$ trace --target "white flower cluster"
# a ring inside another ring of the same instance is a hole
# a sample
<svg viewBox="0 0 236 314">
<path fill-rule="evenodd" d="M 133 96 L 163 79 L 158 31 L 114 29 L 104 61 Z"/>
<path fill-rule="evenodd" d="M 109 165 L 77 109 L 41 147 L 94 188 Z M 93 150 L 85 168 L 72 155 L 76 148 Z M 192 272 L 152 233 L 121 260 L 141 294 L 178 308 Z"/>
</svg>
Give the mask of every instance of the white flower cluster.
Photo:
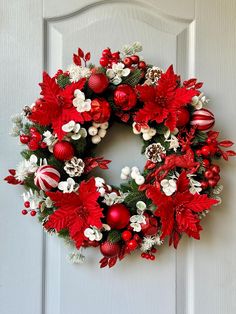
<svg viewBox="0 0 236 314">
<path fill-rule="evenodd" d="M 89 68 L 75 65 L 76 64 L 71 64 L 68 68 L 69 75 L 71 83 L 72 82 L 77 82 L 82 78 L 88 78 L 91 74 L 91 72 Z"/>
<path fill-rule="evenodd" d="M 11 120 L 13 124 L 10 134 L 11 136 L 15 137 L 19 136 L 23 127 L 23 119 L 22 115 L 18 114 L 19 115 L 15 115 L 11 117 Z"/>
<path fill-rule="evenodd" d="M 138 214 L 136 215 L 131 216 L 130 219 L 131 224 L 130 225 L 133 229 L 134 232 L 140 232 L 142 229 L 141 224 L 146 224 L 146 218 L 143 214 L 146 208 L 146 204 L 142 201 L 138 201 L 136 204 Z"/>
<path fill-rule="evenodd" d="M 49 131 L 45 131 L 43 134 L 44 137 L 43 142 L 46 143 L 47 147 L 48 145 L 48 149 L 51 153 L 53 152 L 53 148 L 57 141 L 58 141 L 57 136 L 53 134 Z"/>
<path fill-rule="evenodd" d="M 107 76 L 114 85 L 117 85 L 121 83 L 122 81 L 122 77 L 127 77 L 130 73 L 130 69 L 125 67 L 124 63 L 119 62 L 117 63 L 113 63 L 112 67 L 111 69 L 107 69 L 106 74 Z"/>
<path fill-rule="evenodd" d="M 187 177 L 189 178 L 190 186 L 190 190 L 189 188 L 190 193 L 194 194 L 196 193 L 200 193 L 202 191 L 201 184 L 199 181 L 193 179 L 194 176 L 197 176 L 194 174 L 190 174 L 192 173 L 188 174 Z"/>
<path fill-rule="evenodd" d="M 95 184 L 97 188 L 97 190 L 100 194 L 101 197 L 105 197 L 103 196 L 107 193 L 105 192 L 110 192 L 112 190 L 111 186 L 106 184 L 104 179 L 100 177 L 95 177 Z"/>
<path fill-rule="evenodd" d="M 106 137 L 107 129 L 109 127 L 109 123 L 107 122 L 103 123 L 99 123 L 93 122 L 92 126 L 88 129 L 88 134 L 92 136 L 92 140 L 91 138 L 93 144 L 97 144 L 101 142 L 102 138 Z"/>
<path fill-rule="evenodd" d="M 119 194 L 118 194 L 115 192 L 106 193 L 104 194 L 104 198 L 103 202 L 108 206 L 115 205 L 113 204 L 123 203 L 125 198 L 128 194 L 129 193 L 124 193 L 120 191 L 119 190 Z"/>
<path fill-rule="evenodd" d="M 176 180 L 172 179 L 168 180 L 169 179 L 163 179 L 161 182 L 162 189 L 165 194 L 165 195 L 170 196 L 177 190 Z"/>
<path fill-rule="evenodd" d="M 91 241 L 100 241 L 102 239 L 103 235 L 101 231 L 97 228 L 94 226 L 89 227 L 91 228 L 86 228 L 84 231 L 84 236 L 88 238 Z"/>
<path fill-rule="evenodd" d="M 142 51 L 143 50 L 142 46 L 140 42 L 134 42 L 134 43 L 130 45 L 126 45 L 122 47 L 121 53 L 122 53 L 124 57 L 133 55 Z"/>
<path fill-rule="evenodd" d="M 67 137 L 71 137 L 71 139 L 75 140 L 79 140 L 81 138 L 85 138 L 87 136 L 87 132 L 85 128 L 81 128 L 81 126 L 80 124 L 75 122 L 75 121 L 72 120 L 62 126 L 62 130 L 65 132 L 67 132 Z"/>
<path fill-rule="evenodd" d="M 191 105 L 196 109 L 198 110 L 203 108 L 202 107 L 207 105 L 209 101 L 203 93 L 202 93 L 198 96 L 194 96 L 192 99 Z"/>
<path fill-rule="evenodd" d="M 65 181 L 63 181 L 59 182 L 58 187 L 59 190 L 63 191 L 63 193 L 69 193 L 76 192 L 79 186 L 79 184 L 75 182 L 72 178 L 69 178 Z"/>
<path fill-rule="evenodd" d="M 52 201 L 48 196 L 47 198 L 42 190 L 38 191 L 34 191 L 31 189 L 27 192 L 23 193 L 23 198 L 24 202 L 28 201 L 30 204 L 30 208 L 33 210 L 35 210 L 39 208 L 39 204 L 42 212 L 44 207 L 51 208 L 52 206 Z"/>
<path fill-rule="evenodd" d="M 136 128 L 136 122 L 134 122 L 132 126 L 133 128 L 133 133 L 137 135 L 140 134 L 142 134 L 143 139 L 146 141 L 148 141 L 152 139 L 152 137 L 156 135 L 156 131 L 155 129 L 148 126 L 148 125 L 144 127 L 141 127 L 140 131 L 139 132 Z"/>
<path fill-rule="evenodd" d="M 81 90 L 77 89 L 74 91 L 74 95 L 75 97 L 72 102 L 74 106 L 75 106 L 77 111 L 81 113 L 83 112 L 87 112 L 91 110 L 91 99 L 86 99 L 85 95 Z"/>
<path fill-rule="evenodd" d="M 178 138 L 175 136 L 178 132 L 177 128 L 174 133 L 175 134 L 171 134 L 170 130 L 169 129 L 164 133 L 165 141 L 165 142 L 169 142 L 169 149 L 173 149 L 176 152 L 180 145 L 179 144 Z"/>
<path fill-rule="evenodd" d="M 130 170 L 130 167 L 126 166 L 123 168 L 122 168 L 120 177 L 122 180 L 126 180 L 130 177 L 135 180 L 136 184 L 139 185 L 140 185 L 144 184 L 145 180 L 145 179 L 141 174 L 139 169 L 137 168 L 139 167 L 132 167 Z"/>
<path fill-rule="evenodd" d="M 159 246 L 163 244 L 163 241 L 161 240 L 159 235 L 154 236 L 144 237 L 142 242 L 141 245 L 140 250 L 144 252 L 146 252 L 150 250 L 154 245 L 158 245 Z"/>
<path fill-rule="evenodd" d="M 24 181 L 28 176 L 30 173 L 34 173 L 38 168 L 38 167 L 42 165 L 47 164 L 47 160 L 45 159 L 39 159 L 33 154 L 32 154 L 29 160 L 24 160 L 20 162 L 16 168 L 15 178 L 20 181 Z"/>
</svg>

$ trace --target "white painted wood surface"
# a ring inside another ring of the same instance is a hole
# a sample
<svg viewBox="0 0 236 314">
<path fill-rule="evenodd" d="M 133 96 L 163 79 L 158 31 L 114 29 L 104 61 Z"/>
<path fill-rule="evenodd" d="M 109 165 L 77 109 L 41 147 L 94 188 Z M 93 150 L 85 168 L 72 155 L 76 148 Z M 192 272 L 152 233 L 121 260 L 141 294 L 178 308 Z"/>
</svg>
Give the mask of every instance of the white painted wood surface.
<svg viewBox="0 0 236 314">
<path fill-rule="evenodd" d="M 184 78 L 194 75 L 205 82 L 204 90 L 212 100 L 212 107 L 218 120 L 216 127 L 224 130 L 224 136 L 235 139 L 235 101 L 236 97 L 235 80 L 236 63 L 235 59 L 236 43 L 236 0 L 161 0 L 143 1 L 43 0 L 1 0 L 0 38 L 1 42 L 0 61 L 2 78 L 0 92 L 1 118 L 1 178 L 6 175 L 6 170 L 14 166 L 19 160 L 20 147 L 16 147 L 16 141 L 8 136 L 10 116 L 21 109 L 23 105 L 33 102 L 39 91 L 37 84 L 41 78 L 41 72 L 44 67 L 52 74 L 58 67 L 65 66 L 71 62 L 71 56 L 78 46 L 91 51 L 93 59 L 97 62 L 102 48 L 108 46 L 116 50 L 123 44 L 138 40 L 142 42 L 144 47 L 143 56 L 151 63 L 157 64 L 164 68 L 173 63 Z M 235 180 L 235 160 L 223 165 L 225 191 L 222 205 L 216 208 L 203 223 L 202 240 L 197 242 L 184 239 L 177 252 L 166 246 L 162 248 L 157 262 L 149 264 L 135 256 L 128 258 L 111 270 L 99 270 L 98 266 L 99 254 L 92 250 L 88 251 L 88 263 L 81 266 L 70 265 L 65 258 L 68 251 L 63 242 L 55 238 L 43 236 L 40 226 L 30 217 L 22 217 L 20 211 L 22 204 L 19 194 L 22 192 L 1 182 L 0 239 L 1 243 L 0 260 L 0 314 L 64 314 L 91 313 L 118 314 L 128 313 L 189 314 L 236 314 L 236 272 L 235 268 L 236 248 L 235 239 L 236 235 Z M 113 183 L 119 183 L 119 170 L 124 164 L 143 166 L 143 160 L 139 153 L 139 140 L 128 131 L 117 126 L 113 129 L 99 150 L 113 160 L 110 171 L 107 175 Z M 109 149 L 105 142 L 112 144 Z"/>
</svg>

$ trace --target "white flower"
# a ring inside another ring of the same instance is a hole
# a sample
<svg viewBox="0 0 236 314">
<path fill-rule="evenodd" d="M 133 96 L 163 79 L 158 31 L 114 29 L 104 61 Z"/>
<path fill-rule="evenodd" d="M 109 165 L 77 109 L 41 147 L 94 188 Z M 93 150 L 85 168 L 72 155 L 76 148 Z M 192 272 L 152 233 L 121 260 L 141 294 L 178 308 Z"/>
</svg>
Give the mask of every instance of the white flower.
<svg viewBox="0 0 236 314">
<path fill-rule="evenodd" d="M 146 207 L 147 208 L 146 204 L 142 201 L 138 201 L 136 204 L 138 214 L 139 213 L 140 213 L 144 211 L 145 211 Z"/>
<path fill-rule="evenodd" d="M 165 142 L 169 142 L 169 149 L 173 149 L 176 153 L 178 147 L 180 146 L 179 143 L 178 139 L 177 138 L 173 133 L 172 135 L 169 129 L 165 132 L 164 136 L 165 138 Z"/>
<path fill-rule="evenodd" d="M 85 95 L 81 90 L 77 89 L 74 91 L 74 95 L 75 97 L 72 102 L 74 106 L 75 106 L 78 112 L 83 112 L 92 110 L 91 109 L 91 99 L 87 99 L 86 100 Z"/>
<path fill-rule="evenodd" d="M 44 137 L 43 142 L 45 142 L 47 145 L 48 146 L 48 150 L 51 152 L 53 152 L 53 148 L 57 141 L 57 136 L 52 134 L 50 131 L 45 131 L 43 134 Z"/>
<path fill-rule="evenodd" d="M 82 78 L 88 78 L 91 74 L 91 72 L 89 68 L 78 66 L 74 64 L 71 64 L 68 68 L 69 75 L 71 83 L 72 82 L 77 82 Z"/>
<path fill-rule="evenodd" d="M 120 195 L 119 196 L 116 192 L 106 193 L 104 194 L 104 198 L 103 202 L 108 206 L 110 206 L 114 204 L 121 203 L 123 202 L 128 193 L 123 193 L 120 191 L 119 190 Z"/>
<path fill-rule="evenodd" d="M 34 210 L 39 208 L 39 204 L 43 202 L 45 199 L 45 195 L 43 191 L 41 190 L 40 192 L 36 191 L 32 191 L 32 189 L 31 189 L 27 192 L 23 193 L 23 198 L 24 202 L 29 201 L 30 203 L 30 207 L 33 211 Z"/>
<path fill-rule="evenodd" d="M 32 154 L 29 160 L 24 160 L 20 162 L 16 168 L 15 178 L 20 181 L 24 181 L 28 176 L 30 173 L 34 173 L 37 169 L 38 167 L 37 162 L 38 164 L 38 158 L 33 154 Z M 47 163 L 46 159 L 40 159 L 39 161 L 40 165 L 44 164 L 48 164 Z"/>
<path fill-rule="evenodd" d="M 72 120 L 62 126 L 62 129 L 63 131 L 68 133 L 70 133 L 66 135 L 69 136 L 74 140 L 77 140 L 81 138 L 81 137 L 85 137 L 87 136 L 87 132 L 85 128 L 81 128 L 81 125 L 78 123 L 74 123 L 76 122 Z"/>
<path fill-rule="evenodd" d="M 131 223 L 130 225 L 133 229 L 133 231 L 138 232 L 142 231 L 141 224 L 146 224 L 146 220 L 145 216 L 142 213 L 138 215 L 134 215 L 130 217 L 130 221 Z"/>
<path fill-rule="evenodd" d="M 163 241 L 161 240 L 159 235 L 155 235 L 157 236 L 144 237 L 140 248 L 141 250 L 141 251 L 145 252 L 150 250 L 154 245 L 159 245 L 159 246 L 163 244 Z"/>
<path fill-rule="evenodd" d="M 101 240 L 103 236 L 100 230 L 93 226 L 90 227 L 92 228 L 87 228 L 84 230 L 84 234 L 86 238 L 87 237 L 90 241 L 99 241 Z"/>
<path fill-rule="evenodd" d="M 114 85 L 118 85 L 123 80 L 120 78 L 128 76 L 130 74 L 130 70 L 129 68 L 125 68 L 125 65 L 123 63 L 119 62 L 117 64 L 113 64 L 111 69 L 107 69 L 106 74 L 110 80 Z"/>
<path fill-rule="evenodd" d="M 80 184 L 78 184 L 71 178 L 69 178 L 65 181 L 63 181 L 59 182 L 58 186 L 58 190 L 59 189 L 65 193 L 70 193 L 74 192 L 78 189 L 79 185 Z"/>
<path fill-rule="evenodd" d="M 172 179 L 168 180 L 169 179 L 165 179 L 161 181 L 161 184 L 163 192 L 168 196 L 171 196 L 177 189 L 176 181 Z"/>
<path fill-rule="evenodd" d="M 133 55 L 142 51 L 142 46 L 140 42 L 135 42 L 130 45 L 127 45 L 123 46 L 122 51 L 121 49 L 121 53 L 125 56 L 123 57 L 128 56 L 129 56 Z"/>
<path fill-rule="evenodd" d="M 203 93 L 202 93 L 198 96 L 194 96 L 192 99 L 191 105 L 196 109 L 198 110 L 202 108 L 204 104 L 205 105 L 208 104 L 209 101 Z"/>
<path fill-rule="evenodd" d="M 201 184 L 201 183 L 196 180 L 195 181 L 192 177 L 197 175 L 192 174 L 188 174 L 187 177 L 189 178 L 190 188 L 189 190 L 191 194 L 200 193 L 202 191 Z"/>
</svg>

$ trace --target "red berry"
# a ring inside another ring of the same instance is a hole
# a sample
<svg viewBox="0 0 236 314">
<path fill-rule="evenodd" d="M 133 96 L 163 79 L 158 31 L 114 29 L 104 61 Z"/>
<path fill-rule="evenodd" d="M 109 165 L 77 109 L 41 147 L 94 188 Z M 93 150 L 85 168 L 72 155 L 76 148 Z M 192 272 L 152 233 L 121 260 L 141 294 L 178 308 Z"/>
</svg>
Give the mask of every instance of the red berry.
<svg viewBox="0 0 236 314">
<path fill-rule="evenodd" d="M 24 202 L 24 206 L 27 208 L 31 207 L 30 206 L 30 202 L 29 201 L 25 201 L 27 202 Z"/>
<path fill-rule="evenodd" d="M 146 68 L 146 63 L 144 61 L 140 61 L 138 64 L 138 67 L 143 70 L 147 69 Z"/>
<path fill-rule="evenodd" d="M 211 169 L 215 174 L 218 174 L 220 171 L 220 167 L 217 165 L 213 165 L 212 164 Z"/>
<path fill-rule="evenodd" d="M 41 148 L 43 149 L 47 148 L 47 144 L 45 142 L 41 142 L 40 145 Z"/>
<path fill-rule="evenodd" d="M 127 231 L 123 231 L 121 237 L 122 235 L 122 238 L 125 242 L 130 241 L 132 237 L 132 233 L 130 231 L 126 230 Z"/>
<path fill-rule="evenodd" d="M 146 259 L 150 259 L 150 255 L 151 256 L 148 252 L 146 255 Z"/>
<path fill-rule="evenodd" d="M 201 156 L 202 153 L 200 149 L 198 149 L 197 151 L 196 149 L 196 154 L 197 156 Z"/>
<path fill-rule="evenodd" d="M 216 174 L 215 176 L 214 174 L 214 180 L 217 181 L 217 184 L 220 179 L 220 175 Z"/>
<path fill-rule="evenodd" d="M 37 150 L 38 148 L 39 150 L 39 143 L 34 139 L 32 139 L 28 144 L 29 149 L 33 151 Z"/>
<path fill-rule="evenodd" d="M 36 215 L 36 211 L 34 210 L 33 209 L 30 213 L 31 216 L 35 216 Z"/>
<path fill-rule="evenodd" d="M 120 53 L 119 52 L 115 52 L 113 53 L 112 54 L 112 59 L 119 60 L 120 56 Z"/>
<path fill-rule="evenodd" d="M 20 212 L 24 215 L 25 215 L 29 212 L 25 209 L 24 209 Z"/>
<path fill-rule="evenodd" d="M 151 250 L 152 253 L 156 253 L 157 251 L 157 249 L 153 247 Z"/>
<path fill-rule="evenodd" d="M 124 63 L 126 67 L 130 67 L 132 64 L 133 63 L 131 58 L 130 57 L 126 57 L 123 61 L 123 63 Z"/>
<path fill-rule="evenodd" d="M 204 168 L 208 168 L 210 165 L 210 161 L 207 159 L 203 159 L 202 164 Z"/>
<path fill-rule="evenodd" d="M 206 179 L 210 179 L 213 178 L 214 175 L 212 171 L 210 170 L 206 170 L 208 171 L 205 171 L 204 175 Z"/>
<path fill-rule="evenodd" d="M 141 255 L 142 258 L 145 258 L 146 257 L 146 253 L 143 252 Z"/>
<path fill-rule="evenodd" d="M 201 151 L 202 155 L 207 156 L 209 156 L 211 152 L 210 147 L 206 145 L 202 147 Z"/>
<path fill-rule="evenodd" d="M 130 251 L 131 251 L 135 250 L 138 246 L 138 244 L 136 240 L 132 239 L 133 240 L 130 240 L 127 244 L 128 247 Z"/>
<path fill-rule="evenodd" d="M 20 136 L 20 142 L 23 144 L 28 144 L 28 143 L 30 140 L 30 136 L 23 134 L 21 135 Z"/>
<path fill-rule="evenodd" d="M 206 142 L 207 144 L 211 144 L 212 143 L 212 139 L 211 138 L 207 138 Z"/>
<path fill-rule="evenodd" d="M 150 255 L 150 260 L 155 260 L 155 256 L 154 255 Z"/>
<path fill-rule="evenodd" d="M 208 182 L 206 181 L 202 181 L 201 184 L 202 189 L 206 189 L 208 186 Z"/>
<path fill-rule="evenodd" d="M 139 235 L 137 234 L 135 234 L 133 238 L 136 242 L 137 240 L 137 243 L 140 243 L 141 241 L 141 239 Z"/>
<path fill-rule="evenodd" d="M 38 142 L 40 142 L 42 139 L 42 135 L 38 132 L 36 131 L 32 133 L 32 139 L 33 139 Z"/>
<path fill-rule="evenodd" d="M 31 134 L 34 134 L 32 133 L 39 131 L 34 127 L 30 127 L 29 131 L 30 131 Z"/>
<path fill-rule="evenodd" d="M 104 67 L 108 66 L 109 62 L 108 58 L 106 57 L 101 57 L 99 61 L 101 66 Z"/>
<path fill-rule="evenodd" d="M 217 151 L 217 146 L 213 144 L 209 145 L 209 147 L 211 156 L 212 155 L 214 155 Z"/>
<path fill-rule="evenodd" d="M 130 57 L 133 63 L 136 64 L 139 62 L 139 56 L 135 55 L 133 55 Z"/>
<path fill-rule="evenodd" d="M 102 56 L 105 57 L 110 57 L 111 56 L 111 52 L 110 48 L 107 48 L 102 51 Z"/>
<path fill-rule="evenodd" d="M 214 179 L 209 179 L 208 183 L 210 187 L 215 187 L 217 185 L 217 181 Z"/>
</svg>

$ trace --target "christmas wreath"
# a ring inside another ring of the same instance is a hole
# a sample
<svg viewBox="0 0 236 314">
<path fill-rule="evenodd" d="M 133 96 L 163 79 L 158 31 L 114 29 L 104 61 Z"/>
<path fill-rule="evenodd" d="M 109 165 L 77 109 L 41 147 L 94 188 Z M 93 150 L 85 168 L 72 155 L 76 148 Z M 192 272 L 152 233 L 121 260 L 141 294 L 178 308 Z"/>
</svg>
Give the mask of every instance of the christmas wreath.
<svg viewBox="0 0 236 314">
<path fill-rule="evenodd" d="M 23 215 L 37 216 L 46 232 L 55 234 L 66 239 L 76 249 L 70 254 L 71 261 L 80 263 L 84 261 L 84 247 L 99 247 L 103 256 L 100 262 L 100 267 L 111 266 L 135 250 L 140 250 L 142 258 L 154 260 L 157 249 L 167 237 L 176 249 L 183 234 L 196 239 L 200 238 L 201 220 L 209 211 L 212 206 L 219 204 L 222 187 L 219 183 L 220 177 L 220 169 L 215 160 L 222 158 L 226 160 L 236 153 L 228 148 L 234 145 L 230 140 L 218 140 L 219 132 L 211 130 L 215 122 L 213 113 L 204 107 L 208 105 L 208 100 L 200 90 L 203 85 L 194 78 L 183 82 L 170 66 L 165 72 L 157 66 L 147 64 L 138 54 L 143 49 L 139 43 L 125 46 L 120 52 L 111 52 L 110 48 L 103 49 L 99 67 L 89 63 L 90 53 L 84 53 L 81 48 L 73 57 L 73 64 L 68 67 L 66 71 L 60 70 L 52 78 L 44 71 L 40 97 L 30 106 L 25 106 L 22 113 L 12 118 L 13 126 L 12 135 L 17 136 L 25 148 L 22 152 L 23 159 L 15 169 L 9 169 L 10 174 L 5 179 L 8 183 L 24 185 L 26 190 L 23 196 L 24 204 Z M 142 139 L 142 153 L 146 155 L 147 161 L 143 170 L 134 165 L 126 166 L 121 170 L 121 179 L 125 181 L 118 187 L 110 185 L 101 177 L 96 177 L 92 174 L 95 168 L 107 169 L 110 161 L 94 154 L 94 149 L 104 138 L 115 121 L 129 125 L 132 132 Z"/>
</svg>

